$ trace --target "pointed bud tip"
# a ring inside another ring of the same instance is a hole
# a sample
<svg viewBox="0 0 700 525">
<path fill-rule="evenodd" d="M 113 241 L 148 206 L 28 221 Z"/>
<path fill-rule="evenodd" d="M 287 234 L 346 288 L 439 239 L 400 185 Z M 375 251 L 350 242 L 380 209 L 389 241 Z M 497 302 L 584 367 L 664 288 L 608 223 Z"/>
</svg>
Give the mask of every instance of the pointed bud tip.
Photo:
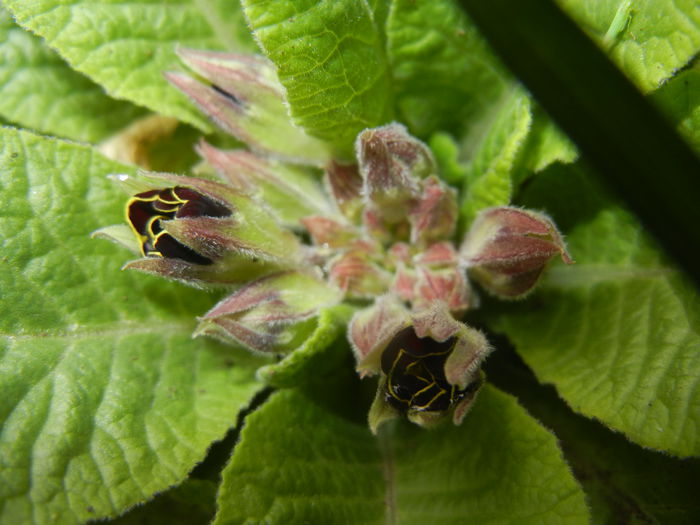
<svg viewBox="0 0 700 525">
<path fill-rule="evenodd" d="M 489 292 L 498 297 L 506 299 L 520 299 L 533 290 L 548 262 L 558 254 L 566 264 L 573 264 L 562 237 L 551 218 L 543 213 L 508 206 L 484 209 L 476 218 L 465 238 L 460 250 L 460 261 L 468 269 L 470 276 Z"/>
</svg>

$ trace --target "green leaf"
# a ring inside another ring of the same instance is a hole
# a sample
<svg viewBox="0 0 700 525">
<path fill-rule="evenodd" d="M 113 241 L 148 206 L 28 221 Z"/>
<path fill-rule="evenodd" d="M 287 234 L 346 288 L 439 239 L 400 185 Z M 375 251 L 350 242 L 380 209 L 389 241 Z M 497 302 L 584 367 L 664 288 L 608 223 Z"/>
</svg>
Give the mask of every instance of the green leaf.
<svg viewBox="0 0 700 525">
<path fill-rule="evenodd" d="M 513 185 L 517 187 L 533 174 L 541 172 L 551 164 L 555 162 L 570 163 L 576 160 L 578 156 L 578 151 L 574 145 L 536 104 L 533 108 L 532 127 L 518 155 L 513 172 Z"/>
<path fill-rule="evenodd" d="M 602 177 L 641 219 L 646 228 L 699 286 L 700 278 L 694 247 L 700 244 L 700 209 L 696 201 L 696 173 L 700 172 L 700 160 L 634 86 L 551 0 L 528 2 L 461 0 L 462 4 L 506 63 L 543 107 L 579 147 L 587 162 L 596 170 L 592 175 Z"/>
<path fill-rule="evenodd" d="M 687 140 L 693 149 L 700 155 L 700 67 L 696 66 L 679 74 L 654 93 L 651 100 L 659 105 L 662 110 L 670 117 L 683 137 Z"/>
<path fill-rule="evenodd" d="M 345 337 L 346 327 L 355 309 L 347 305 L 341 305 L 325 309 L 319 314 L 316 328 L 301 346 L 278 363 L 263 367 L 258 370 L 258 377 L 270 385 L 280 388 L 295 387 L 309 380 L 332 372 L 341 362 L 345 364 L 343 358 L 350 352 Z"/>
<path fill-rule="evenodd" d="M 125 196 L 104 176 L 112 172 L 131 173 L 132 169 L 103 158 L 88 148 L 6 128 L 0 131 L 0 191 L 4 201 L 0 213 L 0 236 L 3 240 L 0 279 L 0 390 L 4 398 L 0 410 L 0 523 L 76 523 L 114 515 L 180 481 L 205 454 L 209 445 L 235 423 L 237 412 L 259 388 L 250 366 L 232 366 L 231 355 L 216 344 L 190 340 L 196 316 L 205 311 L 212 301 L 206 294 L 136 273 L 118 272 L 127 253 L 106 242 L 88 238 L 93 229 L 122 221 Z"/>
<path fill-rule="evenodd" d="M 498 103 L 490 108 L 466 138 L 465 143 L 472 152 L 463 187 L 461 210 L 462 217 L 468 223 L 474 219 L 480 210 L 488 207 L 509 204 L 513 191 L 512 175 L 517 155 L 529 131 L 532 119 L 530 98 L 520 88 L 514 87 L 501 97 Z"/>
<path fill-rule="evenodd" d="M 451 184 L 461 184 L 466 175 L 467 167 L 459 160 L 459 145 L 451 135 L 443 132 L 437 132 L 430 137 L 429 144 L 438 165 L 438 171 L 441 179 Z"/>
<path fill-rule="evenodd" d="M 287 91 L 287 99 L 293 119 L 311 135 L 327 140 L 346 158 L 352 158 L 352 147 L 357 134 L 363 129 L 380 125 L 391 119 L 392 103 L 389 73 L 381 36 L 367 0 L 243 0 L 244 11 L 263 50 L 277 67 L 279 79 Z"/>
<path fill-rule="evenodd" d="M 142 0 L 136 3 L 117 0 L 106 0 L 98 3 L 90 0 L 41 0 L 30 2 L 23 0 L 2 0 L 21 26 L 38 34 L 74 68 L 104 87 L 111 97 L 126 99 L 164 115 L 170 116 L 209 131 L 210 125 L 181 93 L 169 85 L 162 75 L 163 70 L 184 70 L 174 52 L 177 44 L 193 48 L 242 51 L 251 49 L 250 36 L 244 33 L 241 11 L 229 0 L 187 0 L 164 3 L 160 0 Z"/>
<path fill-rule="evenodd" d="M 487 386 L 461 428 L 448 424 L 432 431 L 426 431 L 407 423 L 386 427 L 378 439 L 372 436 L 364 423 L 351 421 L 329 411 L 297 391 L 289 390 L 277 393 L 262 407 L 248 418 L 231 461 L 223 474 L 216 525 L 243 523 L 394 523 L 407 524 L 442 523 L 587 523 L 587 512 L 582 493 L 562 459 L 554 437 L 541 427 L 509 396 Z"/>
<path fill-rule="evenodd" d="M 494 339 L 497 350 L 486 362 L 486 373 L 490 382 L 516 396 L 530 414 L 555 433 L 561 445 L 565 457 L 586 493 L 592 516 L 592 523 L 601 524 L 625 523 L 642 525 L 655 524 L 694 525 L 700 521 L 700 502 L 697 497 L 696 480 L 700 478 L 700 458 L 673 458 L 666 454 L 642 448 L 626 439 L 624 435 L 612 431 L 600 423 L 574 413 L 549 385 L 539 385 L 531 370 L 526 367 L 507 343 Z"/>
<path fill-rule="evenodd" d="M 0 7 L 0 114 L 9 121 L 37 131 L 80 141 L 97 142 L 107 137 L 143 114 L 144 110 L 125 102 L 117 101 L 106 96 L 101 88 L 82 75 L 75 72 L 57 55 L 45 46 L 41 40 L 20 28 L 12 20 L 8 12 Z"/>
<path fill-rule="evenodd" d="M 602 0 L 557 0 L 558 4 L 568 12 L 588 33 L 602 44 L 610 45 L 609 53 L 618 66 L 645 92 L 656 89 L 679 69 L 686 65 L 700 50 L 700 11 L 695 0 L 631 0 L 631 2 Z M 620 8 L 624 11 L 627 3 L 629 4 L 627 22 L 623 23 L 613 41 L 608 43 L 603 41 Z"/>
<path fill-rule="evenodd" d="M 386 25 L 388 55 L 391 65 L 396 102 L 402 121 L 408 124 L 412 132 L 421 136 L 427 136 L 439 130 L 449 130 L 459 135 L 461 131 L 474 125 L 472 119 L 479 119 L 485 108 L 497 102 L 503 91 L 509 89 L 511 80 L 491 53 L 474 27 L 453 0 L 432 0 L 428 2 L 416 2 L 412 0 L 393 0 Z"/>
<path fill-rule="evenodd" d="M 558 265 L 551 268 L 535 297 L 503 316 L 501 325 L 541 381 L 554 384 L 562 397 L 577 411 L 600 420 L 643 446 L 668 451 L 681 457 L 700 453 L 700 344 L 700 297 L 679 271 L 666 261 L 633 216 L 608 198 L 601 190 L 590 182 L 590 175 L 575 167 L 550 169 L 533 181 L 523 202 L 525 206 L 546 209 L 567 235 L 569 251 L 577 263 L 573 266 Z"/>
</svg>

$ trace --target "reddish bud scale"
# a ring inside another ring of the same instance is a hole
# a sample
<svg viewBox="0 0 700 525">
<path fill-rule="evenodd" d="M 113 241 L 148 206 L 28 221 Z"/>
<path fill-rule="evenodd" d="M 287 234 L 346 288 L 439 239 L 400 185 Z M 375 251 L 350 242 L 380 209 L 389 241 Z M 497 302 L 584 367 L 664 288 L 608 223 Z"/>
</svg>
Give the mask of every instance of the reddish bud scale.
<svg viewBox="0 0 700 525">
<path fill-rule="evenodd" d="M 476 219 L 470 229 L 460 250 L 460 258 L 472 277 L 488 291 L 499 297 L 510 299 L 522 297 L 531 291 L 535 286 L 548 261 L 559 254 L 566 264 L 574 263 L 566 250 L 563 240 L 552 220 L 544 214 L 512 207 L 498 207 L 483 210 Z"/>
</svg>

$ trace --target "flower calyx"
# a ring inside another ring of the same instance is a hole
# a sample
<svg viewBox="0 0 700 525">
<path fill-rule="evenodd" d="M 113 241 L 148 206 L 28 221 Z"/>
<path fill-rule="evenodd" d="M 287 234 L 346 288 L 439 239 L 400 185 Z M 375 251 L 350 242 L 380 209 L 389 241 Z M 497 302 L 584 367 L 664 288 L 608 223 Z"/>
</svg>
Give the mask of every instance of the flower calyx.
<svg viewBox="0 0 700 525">
<path fill-rule="evenodd" d="M 470 408 L 483 381 L 480 369 L 482 362 L 492 349 L 481 332 L 455 320 L 443 302 L 434 302 L 429 309 L 412 314 L 393 296 L 383 296 L 372 306 L 356 314 L 350 323 L 349 334 L 361 376 L 380 374 L 377 393 L 369 413 L 369 427 L 375 434 L 381 422 L 405 415 L 411 422 L 430 428 L 450 414 L 454 423 L 459 425 Z"/>
<path fill-rule="evenodd" d="M 138 177 L 119 175 L 112 177 L 133 195 L 126 205 L 127 227 L 111 227 L 95 232 L 96 236 L 106 237 L 141 254 L 143 258 L 126 264 L 124 268 L 153 273 L 198 286 L 207 284 L 234 285 L 246 283 L 268 274 L 301 267 L 303 258 L 303 250 L 297 238 L 290 232 L 280 227 L 275 218 L 248 196 L 232 187 L 209 180 L 158 173 L 145 173 Z M 132 236 L 125 235 L 124 228 L 131 229 Z"/>
<path fill-rule="evenodd" d="M 547 263 L 558 254 L 566 264 L 574 264 L 567 251 L 562 237 L 551 219 L 542 213 L 509 206 L 483 209 L 473 223 L 460 249 L 460 261 L 471 277 L 490 293 L 504 299 L 517 299 L 525 296 L 533 290 Z"/>
<path fill-rule="evenodd" d="M 217 304 L 201 318 L 195 336 L 204 335 L 211 336 L 228 343 L 232 343 L 257 353 L 270 354 L 286 353 L 300 346 L 312 332 L 316 323 L 315 318 L 320 309 L 335 305 L 342 299 L 342 293 L 338 289 L 326 283 L 317 275 L 295 271 L 290 271 L 270 275 L 257 280 L 237 290 Z"/>
<path fill-rule="evenodd" d="M 331 158 L 330 148 L 325 142 L 310 136 L 290 121 L 286 105 L 284 87 L 279 83 L 274 65 L 262 56 L 195 50 L 181 47 L 176 50 L 180 58 L 198 77 L 176 72 L 169 72 L 164 75 L 172 84 L 186 95 L 216 124 L 224 130 L 250 146 L 253 150 L 296 163 L 324 166 Z"/>
</svg>

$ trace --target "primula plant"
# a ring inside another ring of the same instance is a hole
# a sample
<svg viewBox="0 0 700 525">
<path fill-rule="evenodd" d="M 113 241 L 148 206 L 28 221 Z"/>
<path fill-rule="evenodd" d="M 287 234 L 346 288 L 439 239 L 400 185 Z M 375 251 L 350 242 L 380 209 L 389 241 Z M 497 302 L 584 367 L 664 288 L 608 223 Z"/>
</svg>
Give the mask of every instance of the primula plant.
<svg viewBox="0 0 700 525">
<path fill-rule="evenodd" d="M 0 302 L 0 524 L 71 524 L 102 520 L 118 523 L 698 523 L 700 514 L 693 483 L 700 475 L 700 301 L 695 285 L 619 197 L 615 197 L 553 120 L 494 54 L 461 5 L 454 0 L 267 0 L 103 1 L 89 0 L 3 0 L 0 10 L 0 183 L 2 188 Z M 693 1 L 558 1 L 561 7 L 619 67 L 680 134 L 670 139 L 700 151 L 700 12 Z M 638 151 L 651 159 L 662 152 Z"/>
</svg>

